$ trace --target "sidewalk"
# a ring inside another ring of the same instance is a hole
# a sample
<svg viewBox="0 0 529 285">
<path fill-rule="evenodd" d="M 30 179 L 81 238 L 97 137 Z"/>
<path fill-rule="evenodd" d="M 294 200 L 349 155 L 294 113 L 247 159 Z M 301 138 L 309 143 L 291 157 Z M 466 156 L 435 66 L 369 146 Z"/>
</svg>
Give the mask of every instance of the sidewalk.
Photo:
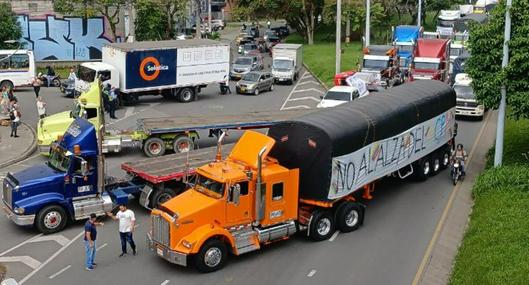
<svg viewBox="0 0 529 285">
<path fill-rule="evenodd" d="M 15 138 L 10 136 L 11 129 L 10 126 L 0 126 L 0 169 L 25 159 L 35 151 L 37 146 L 36 141 L 36 135 L 34 129 L 22 121 L 18 127 L 17 134 L 19 137 Z"/>
</svg>

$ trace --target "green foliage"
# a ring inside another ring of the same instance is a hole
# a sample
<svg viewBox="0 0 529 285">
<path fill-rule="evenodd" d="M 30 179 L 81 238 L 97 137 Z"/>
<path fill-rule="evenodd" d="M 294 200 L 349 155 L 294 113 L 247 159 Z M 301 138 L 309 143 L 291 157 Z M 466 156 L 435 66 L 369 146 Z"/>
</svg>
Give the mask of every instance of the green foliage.
<svg viewBox="0 0 529 285">
<path fill-rule="evenodd" d="M 529 266 L 527 262 L 529 258 L 529 246 L 527 242 L 529 238 L 529 220 L 526 215 L 529 208 L 529 162 L 520 154 L 529 152 L 529 141 L 527 137 L 529 129 L 529 120 L 521 120 L 515 121 L 511 119 L 506 121 L 504 166 L 497 168 L 489 168 L 479 176 L 473 188 L 473 194 L 475 202 L 470 219 L 470 223 L 462 244 L 457 256 L 450 284 L 526 284 L 529 279 Z M 494 156 L 489 156 L 489 166 L 491 161 Z"/>
<path fill-rule="evenodd" d="M 11 40 L 18 40 L 22 37 L 22 33 L 21 28 L 19 24 L 16 19 L 16 15 L 12 12 L 10 4 L 4 2 L 0 4 L 0 49 L 14 49 L 20 44 L 16 43 L 4 43 L 4 41 Z"/>
<path fill-rule="evenodd" d="M 501 97 L 500 86 L 505 84 L 507 88 L 507 103 L 511 109 L 510 115 L 514 118 L 529 118 L 529 76 L 529 36 L 529 0 L 513 1 L 511 12 L 512 26 L 511 39 L 509 43 L 510 55 L 509 63 L 506 69 L 502 70 L 501 66 L 503 54 L 505 2 L 503 0 L 492 12 L 487 24 L 471 25 L 469 45 L 473 55 L 466 64 L 466 70 L 473 79 L 473 84 L 478 101 L 483 102 L 487 108 L 497 108 Z"/>
<path fill-rule="evenodd" d="M 360 32 L 365 28 L 366 10 L 365 6 L 360 3 L 354 3 L 350 4 L 344 3 L 342 6 L 342 24 L 346 23 L 349 18 L 352 32 Z M 373 3 L 371 6 L 370 22 L 372 28 L 377 28 L 384 21 L 386 17 L 384 9 L 381 3 Z M 336 24 L 336 2 L 330 3 L 325 6 L 323 12 L 323 17 L 324 23 L 329 24 Z M 341 27 L 344 28 L 345 26 Z"/>
<path fill-rule="evenodd" d="M 155 40 L 161 40 L 163 37 L 164 31 L 166 27 L 165 23 L 162 19 L 166 19 L 165 14 L 166 13 L 159 4 L 159 0 L 137 0 L 135 5 L 136 11 L 136 19 L 135 26 L 136 40 L 140 41 Z"/>
</svg>

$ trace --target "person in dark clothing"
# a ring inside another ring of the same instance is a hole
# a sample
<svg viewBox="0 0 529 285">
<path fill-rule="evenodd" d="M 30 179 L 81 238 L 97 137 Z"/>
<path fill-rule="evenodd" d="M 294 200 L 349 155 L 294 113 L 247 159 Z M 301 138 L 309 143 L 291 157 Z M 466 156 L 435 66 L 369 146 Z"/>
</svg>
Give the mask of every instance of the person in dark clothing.
<svg viewBox="0 0 529 285">
<path fill-rule="evenodd" d="M 39 96 L 40 88 L 42 84 L 43 84 L 41 79 L 40 78 L 42 75 L 40 72 L 38 76 L 33 78 L 32 83 L 32 84 L 36 98 L 40 97 Z"/>
<path fill-rule="evenodd" d="M 103 100 L 104 108 L 106 112 L 109 112 L 110 108 L 109 103 L 110 90 L 110 86 L 109 84 L 105 84 L 102 91 Z"/>
<path fill-rule="evenodd" d="M 94 262 L 95 258 L 96 251 L 96 247 L 97 231 L 96 226 L 103 226 L 104 223 L 96 221 L 96 215 L 92 213 L 89 219 L 85 224 L 84 240 L 86 256 L 85 263 L 85 267 L 87 271 L 92 271 L 97 264 Z"/>
<path fill-rule="evenodd" d="M 115 115 L 115 111 L 117 106 L 117 96 L 115 88 L 111 88 L 108 94 L 108 106 L 109 110 L 108 110 L 110 118 L 115 119 L 117 119 Z"/>
</svg>

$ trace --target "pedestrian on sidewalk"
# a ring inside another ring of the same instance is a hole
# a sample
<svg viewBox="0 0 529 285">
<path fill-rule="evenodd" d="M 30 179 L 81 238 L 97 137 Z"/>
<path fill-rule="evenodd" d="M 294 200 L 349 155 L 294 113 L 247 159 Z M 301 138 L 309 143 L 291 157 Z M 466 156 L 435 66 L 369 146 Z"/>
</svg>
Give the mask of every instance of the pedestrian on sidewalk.
<svg viewBox="0 0 529 285">
<path fill-rule="evenodd" d="M 86 255 L 85 262 L 85 268 L 87 271 L 91 271 L 98 265 L 94 262 L 95 258 L 96 252 L 97 226 L 103 226 L 104 223 L 96 221 L 97 216 L 92 212 L 89 219 L 85 224 L 84 229 L 85 229 L 84 234 L 84 242 Z"/>
<path fill-rule="evenodd" d="M 42 75 L 42 73 L 39 73 L 38 76 L 33 78 L 32 80 L 32 84 L 36 98 L 39 97 L 40 88 L 42 85 L 43 84 L 41 79 L 40 78 Z"/>
<path fill-rule="evenodd" d="M 17 103 L 13 103 L 10 113 L 11 127 L 11 132 L 10 137 L 15 137 L 15 138 L 19 137 L 17 134 L 17 129 L 20 122 L 21 113 L 20 112 Z"/>
<path fill-rule="evenodd" d="M 38 96 L 40 97 L 37 97 L 37 102 L 36 102 L 38 114 L 40 119 L 42 119 L 46 117 L 46 106 L 47 104 L 43 101 L 42 96 Z"/>
<path fill-rule="evenodd" d="M 6 86 L 3 86 L 2 89 L 2 96 L 1 100 L 2 112 L 4 114 L 8 114 L 9 110 L 8 111 L 9 103 L 9 94 Z"/>
<path fill-rule="evenodd" d="M 114 215 L 110 212 L 107 213 L 108 216 L 115 220 L 119 220 L 119 233 L 121 242 L 122 252 L 118 257 L 121 257 L 127 254 L 127 247 L 126 243 L 128 242 L 132 249 L 134 255 L 136 255 L 136 246 L 133 239 L 133 235 L 135 223 L 135 216 L 133 211 L 128 209 L 126 205 L 122 204 L 119 205 L 119 209 L 118 214 Z"/>
</svg>

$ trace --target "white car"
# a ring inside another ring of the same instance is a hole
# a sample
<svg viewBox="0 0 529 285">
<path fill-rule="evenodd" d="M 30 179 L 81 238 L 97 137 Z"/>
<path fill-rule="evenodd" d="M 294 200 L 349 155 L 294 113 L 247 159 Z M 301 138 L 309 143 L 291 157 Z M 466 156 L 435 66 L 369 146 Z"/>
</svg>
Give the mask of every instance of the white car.
<svg viewBox="0 0 529 285">
<path fill-rule="evenodd" d="M 349 86 L 334 86 L 327 91 L 324 95 L 320 97 L 321 99 L 320 103 L 317 106 L 317 108 L 326 108 L 333 107 L 352 101 L 357 98 L 362 97 L 368 94 L 367 92 L 360 94 L 357 87 Z"/>
</svg>

